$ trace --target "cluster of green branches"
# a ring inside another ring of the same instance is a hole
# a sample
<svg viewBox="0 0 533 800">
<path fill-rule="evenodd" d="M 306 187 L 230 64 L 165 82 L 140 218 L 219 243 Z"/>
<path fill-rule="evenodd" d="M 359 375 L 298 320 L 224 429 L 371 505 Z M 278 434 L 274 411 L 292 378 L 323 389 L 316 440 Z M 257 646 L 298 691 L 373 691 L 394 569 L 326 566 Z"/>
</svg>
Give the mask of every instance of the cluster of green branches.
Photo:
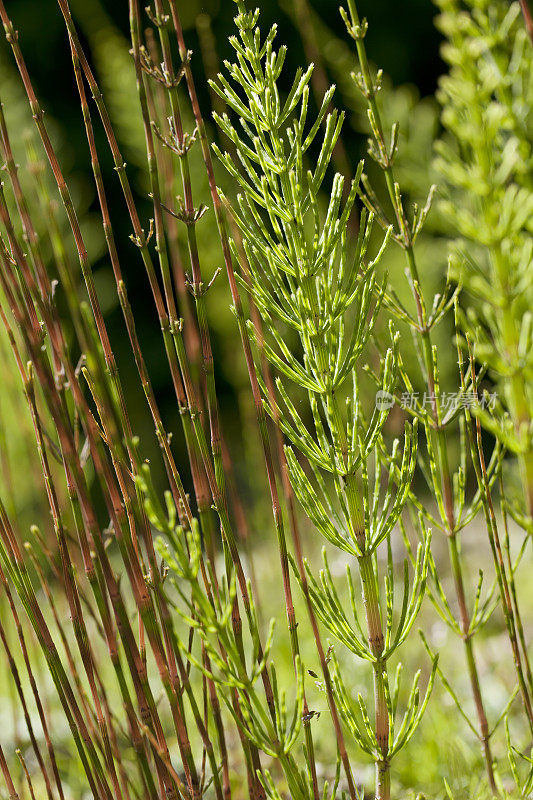
<svg viewBox="0 0 533 800">
<path fill-rule="evenodd" d="M 306 576 L 298 575 L 318 619 L 356 656 L 372 664 L 375 685 L 375 727 L 369 727 L 370 715 L 361 694 L 355 706 L 334 662 L 332 681 L 341 719 L 361 748 L 376 762 L 376 797 L 390 796 L 390 760 L 415 732 L 431 690 L 431 677 L 425 701 L 419 701 L 417 673 L 402 723 L 395 734 L 400 670 L 392 687 L 389 683 L 387 662 L 411 631 L 423 596 L 427 577 L 430 537 L 423 527 L 424 545 L 419 548 L 412 585 L 406 570 L 399 621 L 395 621 L 394 573 L 390 538 L 406 503 L 416 462 L 416 427 L 407 426 L 402 450 L 397 440 L 389 453 L 381 435 L 389 413 L 377 406 L 369 419 L 364 414 L 357 367 L 372 332 L 383 295 L 374 271 L 389 238 L 387 233 L 374 259 L 367 255 L 375 215 L 361 214 L 355 245 L 349 242 L 347 230 L 364 166 L 360 164 L 343 204 L 343 177 L 338 173 L 333 177 L 328 208 L 321 216 L 318 195 L 341 130 L 342 116 L 328 110 L 333 90 L 326 92 L 316 119 L 307 123 L 311 69 L 297 73 L 285 103 L 281 101 L 277 85 L 286 50 L 273 50 L 275 28 L 262 41 L 257 24 L 258 12 L 246 12 L 241 4 L 236 22 L 240 36 L 231 40 L 239 61 L 228 67 L 234 86 L 221 77 L 220 93 L 230 108 L 239 115 L 240 132 L 225 115 L 215 119 L 234 146 L 243 168 L 239 171 L 228 153 L 219 157 L 244 190 L 233 213 L 241 235 L 248 268 L 249 292 L 268 334 L 264 336 L 250 324 L 251 335 L 273 369 L 280 374 L 271 393 L 258 371 L 267 410 L 308 466 L 307 475 L 291 445 L 285 451 L 290 482 L 306 514 L 326 540 L 355 559 L 359 571 L 367 628 L 361 626 L 349 562 L 347 566 L 353 621 L 344 612 L 324 554 L 324 568 L 319 582 L 306 564 Z M 378 384 L 383 394 L 392 392 L 398 367 L 397 336 L 380 362 Z M 389 542 L 385 608 L 381 608 L 377 548 Z M 291 399 L 288 381 L 306 394 L 312 429 Z M 305 170 L 304 155 L 320 136 L 315 170 Z M 290 330 L 296 333 L 297 341 L 290 342 Z M 394 477 L 383 485 L 387 472 Z"/>
<path fill-rule="evenodd" d="M 436 682 L 448 693 L 459 718 L 482 749 L 489 795 L 507 795 L 506 770 L 492 743 L 502 730 L 514 789 L 526 797 L 533 791 L 533 760 L 514 741 L 533 732 L 533 681 L 516 577 L 532 530 L 533 445 L 531 415 L 531 64 L 528 6 L 506 8 L 502 0 L 439 0 L 449 72 L 440 89 L 444 133 L 437 145 L 440 192 L 438 225 L 453 239 L 449 272 L 434 296 L 422 242 L 436 189 L 417 204 L 397 121 L 390 125 L 380 97 L 384 76 L 370 64 L 364 43 L 368 27 L 353 0 L 341 12 L 358 66 L 351 77 L 370 132 L 367 158 L 352 169 L 342 137 L 344 115 L 335 109 L 306 0 L 295 3 L 306 50 L 318 62 L 293 75 L 286 94 L 280 88 L 287 48 L 276 46 L 276 27 L 262 32 L 259 12 L 236 0 L 234 60 L 210 82 L 216 127 L 213 147 L 201 110 L 176 0 L 155 0 L 143 16 L 136 0 L 129 0 L 132 69 L 136 84 L 136 159 L 144 164 L 152 218 L 142 221 L 110 113 L 66 0 L 60 1 L 88 147 L 104 240 L 130 349 L 166 475 L 166 491 L 155 480 L 144 439 L 135 435 L 130 406 L 103 312 L 80 209 L 74 201 L 24 59 L 24 43 L 1 0 L 0 15 L 39 138 L 22 170 L 13 154 L 13 132 L 0 112 L 0 147 L 7 177 L 0 191 L 0 316 L 24 395 L 50 523 L 32 527 L 28 541 L 15 516 L 13 498 L 0 498 L 0 574 L 5 609 L 0 634 L 34 756 L 18 750 L 24 791 L 52 800 L 88 790 L 96 800 L 232 798 L 310 800 L 364 797 L 355 764 L 374 764 L 376 800 L 393 796 L 395 758 L 418 732 Z M 249 541 L 249 510 L 242 501 L 221 419 L 207 298 L 215 277 L 205 275 L 202 239 L 208 239 L 223 261 L 244 357 L 260 445 L 254 469 L 266 475 L 286 611 L 292 670 L 275 670 L 282 651 L 273 620 L 265 627 Z M 113 228 L 115 214 L 101 170 L 94 124 L 102 125 L 132 230 L 129 260 L 143 265 L 150 288 L 188 461 L 181 465 L 152 385 Z M 491 622 L 504 630 L 517 682 L 492 719 L 479 663 L 479 633 Z M 452 685 L 427 632 L 416 635 L 417 620 L 425 596 L 461 645 L 475 716 L 465 712 L 463 690 Z M 320 773 L 310 676 L 323 687 L 337 758 L 328 782 Z M 39 666 L 43 661 L 68 728 L 69 753 L 81 766 L 83 779 L 73 788 L 52 724 Z M 481 522 L 495 566 L 490 587 L 482 573 L 472 585 L 461 539 Z M 0 767 L 10 799 L 22 796 L 12 764 L 12 743 L 1 742 Z M 323 541 L 322 570 L 306 557 L 300 521 Z M 435 343 L 456 336 L 458 367 L 450 385 L 440 385 L 449 357 Z M 406 687 L 399 656 L 411 642 L 418 667 Z M 217 61 L 205 18 L 200 25 L 208 67 Z M 312 639 L 323 678 L 309 668 L 305 635 Z M 208 197 L 199 196 L 194 158 L 200 161 Z M 225 173 L 226 193 L 218 189 L 212 150 Z M 448 559 L 431 553 L 438 537 L 447 544 Z M 386 267 L 404 260 L 404 278 Z M 341 564 L 347 578 L 340 581 L 331 559 Z M 512 482 L 516 458 L 522 492 Z M 500 390 L 495 405 L 484 388 Z M 519 530 L 511 543 L 510 517 Z M 79 273 L 87 299 L 80 303 Z"/>
</svg>

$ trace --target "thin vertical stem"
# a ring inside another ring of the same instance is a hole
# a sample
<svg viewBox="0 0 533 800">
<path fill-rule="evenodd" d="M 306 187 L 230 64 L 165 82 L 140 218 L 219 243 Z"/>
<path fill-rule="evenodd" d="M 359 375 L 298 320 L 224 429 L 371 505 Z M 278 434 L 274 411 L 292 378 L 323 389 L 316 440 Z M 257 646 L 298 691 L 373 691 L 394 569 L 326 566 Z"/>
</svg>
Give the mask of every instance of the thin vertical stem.
<svg viewBox="0 0 533 800">
<path fill-rule="evenodd" d="M 413 244 L 409 237 L 405 234 L 404 250 L 418 318 L 418 331 L 421 343 L 432 416 L 431 425 L 426 425 L 427 436 L 436 436 L 439 472 L 444 503 L 446 532 L 450 559 L 460 617 L 460 623 L 471 687 L 478 719 L 480 738 L 483 749 L 486 771 L 491 789 L 496 794 L 497 789 L 494 777 L 493 763 L 489 740 L 489 729 L 480 687 L 479 673 L 474 652 L 472 639 L 469 634 L 470 620 L 465 593 L 463 572 L 457 544 L 457 533 L 454 515 L 452 482 L 448 460 L 445 430 L 441 424 L 438 393 L 434 378 L 436 365 L 430 330 L 427 325 L 424 301 L 420 288 L 420 282 Z M 385 142 L 384 132 L 369 65 L 360 21 L 355 0 L 347 0 L 353 29 L 360 32 L 354 36 L 367 102 L 372 113 L 380 141 Z M 407 227 L 397 200 L 396 187 L 392 165 L 389 159 L 382 167 L 391 203 L 394 209 L 399 230 L 406 231 Z"/>
<path fill-rule="evenodd" d="M 19 800 L 19 796 L 16 791 L 1 745 L 0 746 L 0 768 L 2 772 L 4 778 L 5 784 L 9 793 L 9 800 Z"/>
</svg>

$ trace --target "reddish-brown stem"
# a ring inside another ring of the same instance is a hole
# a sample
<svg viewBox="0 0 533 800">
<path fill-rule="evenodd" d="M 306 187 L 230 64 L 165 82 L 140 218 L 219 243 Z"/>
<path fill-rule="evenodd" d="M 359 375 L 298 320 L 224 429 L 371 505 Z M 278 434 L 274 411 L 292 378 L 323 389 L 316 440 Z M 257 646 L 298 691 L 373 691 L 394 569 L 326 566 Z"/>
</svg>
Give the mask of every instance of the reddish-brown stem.
<svg viewBox="0 0 533 800">
<path fill-rule="evenodd" d="M 533 46 L 533 18 L 529 4 L 529 0 L 520 0 L 520 5 L 524 19 L 525 27 L 532 44 Z"/>
<path fill-rule="evenodd" d="M 52 800 L 53 796 L 50 781 L 39 746 L 36 739 L 20 677 L 18 669 L 9 645 L 4 627 L 0 620 L 0 638 L 7 657 L 8 667 L 14 682 L 23 713 L 24 719 L 39 768 L 43 777 L 47 797 Z M 5 582 L 5 577 L 0 567 L 0 578 Z"/>
<path fill-rule="evenodd" d="M 18 638 L 25 665 L 40 721 L 55 782 L 60 799 L 64 800 L 63 786 L 60 777 L 55 754 L 50 735 L 49 726 L 37 686 L 34 674 L 29 657 L 25 638 L 20 619 L 5 575 L 0 566 L 0 579 L 3 585 L 17 633 Z"/>
<path fill-rule="evenodd" d="M 0 745 L 0 769 L 2 772 L 4 778 L 5 784 L 9 793 L 9 800 L 19 800 L 19 796 L 16 791 L 3 751 Z"/>
</svg>

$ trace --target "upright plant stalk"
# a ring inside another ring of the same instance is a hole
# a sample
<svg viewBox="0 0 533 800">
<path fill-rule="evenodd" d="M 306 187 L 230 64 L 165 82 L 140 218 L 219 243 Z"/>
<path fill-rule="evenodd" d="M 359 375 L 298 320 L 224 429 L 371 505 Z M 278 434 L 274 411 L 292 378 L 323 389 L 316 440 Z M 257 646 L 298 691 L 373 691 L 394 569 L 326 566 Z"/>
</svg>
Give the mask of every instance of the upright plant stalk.
<svg viewBox="0 0 533 800">
<path fill-rule="evenodd" d="M 172 133 L 174 140 L 174 150 L 178 155 L 185 199 L 184 210 L 178 214 L 186 225 L 193 276 L 193 290 L 202 345 L 203 365 L 207 380 L 207 394 L 210 422 L 212 450 L 218 484 L 224 474 L 215 385 L 214 381 L 213 362 L 204 296 L 205 290 L 202 280 L 196 235 L 196 226 L 200 213 L 194 208 L 188 154 L 188 149 L 195 139 L 191 137 L 185 138 L 177 90 L 177 77 L 173 66 L 169 39 L 161 0 L 155 0 L 156 13 L 153 17 L 157 22 L 163 57 L 163 63 L 166 74 L 171 111 Z M 293 603 L 284 526 L 274 474 L 267 433 L 264 424 L 260 419 L 260 427 L 272 501 L 275 525 L 278 536 L 291 647 L 295 664 L 300 655 L 297 627 Z M 305 723 L 306 743 L 315 799 L 319 798 L 313 740 L 310 725 Z M 308 709 L 304 694 L 304 715 L 308 717 Z"/>
<path fill-rule="evenodd" d="M 185 349 L 181 323 L 174 317 L 172 328 L 173 337 L 180 368 L 183 378 L 189 413 L 208 479 L 213 500 L 220 519 L 224 540 L 228 547 L 230 556 L 236 568 L 238 580 L 245 607 L 248 614 L 251 600 L 248 587 L 242 566 L 233 529 L 230 521 L 226 502 L 224 482 L 217 479 L 217 457 L 211 457 L 207 440 L 200 418 L 200 406 L 191 373 Z M 140 46 L 138 18 L 138 10 L 132 1 L 131 6 L 131 22 L 137 65 L 137 72 L 141 96 L 144 97 L 144 88 L 140 75 Z M 145 115 L 145 131 L 149 152 L 152 152 L 151 135 L 147 118 Z M 271 693 L 270 680 L 266 670 L 262 675 L 268 697 Z M 157 165 L 152 161 L 153 189 L 158 186 Z M 240 625 L 238 607 L 235 605 L 235 624 L 238 629 Z M 163 260 L 162 269 L 166 272 L 168 263 Z M 161 244 L 164 235 L 161 230 Z M 216 447 L 214 453 L 218 452 Z"/>
<path fill-rule="evenodd" d="M 190 97 L 199 135 L 220 234 L 223 243 L 224 257 L 234 303 L 237 314 L 251 382 L 260 429 L 264 432 L 263 413 L 262 406 L 257 402 L 260 397 L 259 388 L 253 367 L 247 329 L 244 324 L 241 302 L 233 271 L 225 220 L 215 181 L 214 173 L 204 121 L 198 102 L 194 81 L 175 1 L 171 0 L 171 10 L 185 72 Z M 328 702 L 336 734 L 337 742 L 347 781 L 351 799 L 355 800 L 356 790 L 349 759 L 340 723 L 327 660 L 320 638 L 320 634 L 307 587 L 307 582 L 292 497 L 292 488 L 287 480 L 286 462 L 278 424 L 276 422 L 276 436 L 282 473 L 285 496 L 289 503 L 289 513 L 300 578 L 304 591 L 328 696 Z M 304 715 L 304 727 L 311 724 L 311 714 Z M 221 108 L 225 108 L 225 101 L 214 91 L 214 97 L 219 97 Z M 266 372 L 267 385 L 272 385 Z M 263 435 L 263 447 L 266 439 Z M 231 146 L 231 140 L 227 140 Z"/>
<path fill-rule="evenodd" d="M 205 293 L 208 287 L 203 283 L 198 248 L 196 227 L 205 209 L 202 205 L 194 208 L 193 193 L 189 162 L 188 151 L 194 143 L 194 133 L 186 136 L 183 127 L 177 87 L 180 76 L 174 69 L 167 27 L 169 23 L 168 17 L 165 16 L 161 0 L 154 0 L 155 13 L 153 17 L 156 23 L 162 51 L 166 82 L 171 112 L 171 134 L 174 139 L 173 148 L 178 157 L 184 197 L 183 208 L 176 213 L 186 226 L 189 254 L 192 271 L 192 291 L 195 302 L 197 320 L 200 336 L 202 359 L 207 387 L 207 402 L 209 414 L 211 446 L 217 481 L 221 489 L 224 490 L 224 470 L 222 460 L 221 435 L 215 384 L 213 358 L 205 302 Z"/>
<path fill-rule="evenodd" d="M 244 170 L 240 173 L 228 154 L 217 153 L 226 168 L 244 190 L 233 213 L 241 233 L 250 270 L 252 299 L 271 330 L 273 343 L 262 342 L 262 350 L 279 374 L 305 390 L 316 433 L 312 436 L 288 395 L 281 376 L 277 382 L 283 406 L 269 411 L 278 418 L 282 429 L 310 464 L 319 492 L 304 474 L 291 448 L 287 449 L 288 468 L 296 494 L 313 523 L 328 541 L 357 558 L 368 630 L 364 639 L 352 593 L 352 604 L 358 633 L 352 629 L 340 607 L 326 561 L 322 588 L 309 573 L 311 597 L 318 617 L 355 653 L 373 664 L 375 704 L 374 728 L 369 728 L 366 709 L 361 709 L 360 723 L 351 715 L 345 690 L 337 670 L 335 682 L 345 722 L 358 742 L 376 763 L 376 798 L 390 798 L 390 758 L 403 745 L 405 732 L 414 733 L 418 718 L 418 701 L 408 709 L 401 736 L 394 738 L 386 660 L 402 640 L 404 624 L 412 625 L 423 594 L 429 554 L 427 537 L 425 555 L 420 553 L 407 617 L 401 619 L 395 641 L 391 642 L 393 589 L 387 585 L 387 633 L 382 626 L 374 551 L 386 539 L 402 511 L 414 466 L 415 445 L 408 430 L 402 460 L 402 483 L 395 498 L 389 493 L 380 517 L 378 494 L 370 502 L 367 459 L 374 450 L 387 414 L 377 414 L 367 424 L 360 405 L 356 366 L 376 318 L 381 298 L 374 275 L 375 262 L 364 262 L 371 225 L 364 218 L 356 248 L 355 264 L 348 261 L 346 227 L 355 199 L 362 166 L 350 188 L 345 206 L 340 210 L 344 179 L 335 176 L 325 220 L 321 220 L 316 199 L 341 130 L 342 116 L 326 113 L 333 92 L 326 93 L 318 117 L 305 132 L 311 70 L 297 74 L 285 104 L 281 104 L 276 83 L 283 65 L 285 50 L 273 51 L 274 27 L 262 43 L 257 23 L 259 11 L 247 13 L 241 2 L 236 20 L 239 36 L 231 39 L 240 61 L 227 67 L 236 88 L 221 75 L 215 88 L 241 119 L 242 132 L 238 132 L 227 116 L 215 117 L 223 133 L 234 143 Z M 304 177 L 303 157 L 324 121 L 325 132 L 316 168 Z M 275 324 L 279 319 L 295 332 L 304 354 L 303 363 L 293 355 Z M 347 377 L 354 379 L 347 421 L 342 417 L 339 401 Z M 384 386 L 393 385 L 395 355 L 391 350 L 382 365 Z M 324 470 L 332 475 L 336 494 L 330 494 L 319 473 Z M 349 307 L 356 318 L 350 330 L 344 315 Z M 309 241 L 305 219 L 309 218 L 315 236 Z M 339 635 L 345 624 L 352 635 Z M 367 514 L 372 506 L 376 528 Z M 334 495 L 342 513 L 334 511 Z M 396 443 L 392 460 L 399 457 Z"/>
<path fill-rule="evenodd" d="M 359 18 L 355 0 L 348 0 L 349 15 L 341 9 L 349 33 L 355 41 L 360 70 L 357 81 L 368 105 L 368 114 L 372 131 L 371 154 L 382 168 L 390 201 L 395 214 L 395 229 L 392 236 L 404 251 L 408 275 L 416 309 L 416 318 L 412 317 L 392 299 L 390 306 L 400 319 L 408 322 L 419 339 L 431 411 L 417 403 L 416 414 L 424 423 L 429 448 L 435 442 L 437 451 L 428 455 L 435 460 L 437 475 L 433 480 L 433 489 L 441 518 L 440 525 L 447 537 L 449 555 L 460 619 L 460 630 L 464 645 L 467 667 L 479 725 L 479 736 L 482 746 L 488 780 L 492 791 L 497 793 L 489 738 L 489 728 L 481 691 L 479 675 L 472 640 L 470 615 L 468 610 L 462 565 L 457 539 L 460 526 L 455 514 L 452 478 L 449 462 L 445 427 L 446 421 L 441 402 L 436 351 L 432 343 L 431 330 L 440 320 L 450 306 L 450 294 L 446 292 L 437 300 L 429 315 L 424 300 L 414 248 L 415 242 L 429 212 L 433 190 L 424 209 L 416 209 L 412 223 L 407 220 L 402 201 L 400 188 L 394 178 L 393 163 L 397 148 L 398 126 L 393 127 L 390 143 L 387 144 L 376 97 L 380 80 L 372 77 L 364 42 L 368 24 Z M 374 211 L 384 226 L 388 224 L 385 214 L 379 206 L 371 189 L 365 180 L 365 192 L 361 196 L 368 208 Z"/>
<path fill-rule="evenodd" d="M 253 299 L 250 272 L 242 247 L 242 240 L 236 227 L 234 233 L 241 260 L 241 270 L 248 287 L 251 318 L 254 326 L 254 335 L 260 355 L 261 370 L 271 409 L 275 429 L 277 453 L 281 475 L 284 496 L 286 501 L 298 572 L 298 578 L 303 592 L 324 679 L 330 712 L 335 732 L 338 750 L 343 766 L 351 798 L 355 800 L 356 792 L 351 766 L 347 751 L 331 680 L 330 672 L 309 590 L 301 539 L 296 510 L 296 500 L 290 479 L 284 445 L 280 416 L 278 412 L 277 395 L 270 365 L 264 349 L 265 337 L 261 317 Z M 304 716 L 306 703 L 304 696 Z"/>
<path fill-rule="evenodd" d="M 0 745 L 0 768 L 2 772 L 5 784 L 9 793 L 9 800 L 19 800 L 19 796 L 15 788 L 8 766 L 7 762 L 5 758 L 4 753 Z"/>
<path fill-rule="evenodd" d="M 272 472 L 272 461 L 258 382 L 254 369 L 248 332 L 244 320 L 242 305 L 234 275 L 225 218 L 216 184 L 205 126 L 196 93 L 195 85 L 176 5 L 174 0 L 170 0 L 172 17 L 177 36 L 193 111 L 199 135 L 224 253 L 224 258 L 246 358 L 255 406 L 267 467 L 275 517 L 279 506 L 275 481 Z M 309 594 L 294 506 L 292 488 L 289 481 L 279 422 L 274 414 L 276 422 L 276 440 L 285 496 L 289 505 L 289 519 L 297 557 L 299 576 L 304 592 L 328 695 L 328 702 L 335 730 L 339 750 L 352 800 L 356 798 L 356 789 L 340 723 L 327 662 Z M 304 693 L 304 726 L 308 748 L 311 744 L 307 730 L 311 723 L 312 715 L 308 713 L 307 701 Z M 263 366 L 270 397 L 274 398 L 273 387 L 267 360 L 263 358 Z M 280 542 L 282 564 L 286 564 L 286 543 Z M 256 314 L 255 318 L 256 332 L 260 337 L 260 317 Z M 219 98 L 222 108 L 226 107 L 225 99 L 213 90 L 214 96 Z M 288 574 L 283 584 L 290 589 Z M 315 771 L 313 766 L 313 785 L 316 792 Z M 292 600 L 289 596 L 287 608 L 292 608 Z M 253 298 L 249 298 L 254 309 Z M 297 654 L 293 646 L 293 655 Z M 246 266 L 245 275 L 249 272 Z"/>
</svg>

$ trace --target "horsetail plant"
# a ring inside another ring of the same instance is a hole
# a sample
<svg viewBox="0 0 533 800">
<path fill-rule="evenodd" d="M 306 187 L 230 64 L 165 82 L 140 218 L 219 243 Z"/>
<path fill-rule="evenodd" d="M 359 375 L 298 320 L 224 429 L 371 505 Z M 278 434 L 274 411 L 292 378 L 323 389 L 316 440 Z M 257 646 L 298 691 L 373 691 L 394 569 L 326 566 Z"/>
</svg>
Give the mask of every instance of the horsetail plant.
<svg viewBox="0 0 533 800">
<path fill-rule="evenodd" d="M 304 676 L 300 657 L 296 658 L 296 694 L 292 708 L 288 711 L 285 691 L 279 687 L 275 668 L 271 656 L 275 620 L 270 621 L 269 633 L 263 650 L 259 633 L 260 628 L 252 595 L 246 611 L 247 626 L 253 653 L 248 666 L 243 658 L 242 643 L 232 624 L 237 588 L 235 571 L 229 579 L 224 576 L 216 593 L 210 596 L 200 579 L 202 556 L 200 529 L 195 519 L 188 530 L 177 524 L 177 512 L 168 495 L 166 514 L 158 501 L 149 477 L 149 471 L 146 466 L 138 478 L 146 498 L 146 507 L 152 523 L 163 535 L 156 543 L 179 602 L 169 598 L 170 605 L 177 613 L 199 636 L 208 661 L 200 661 L 187 641 L 181 640 L 173 626 L 173 632 L 178 648 L 192 665 L 220 687 L 220 695 L 235 722 L 258 750 L 277 762 L 283 771 L 291 797 L 308 800 L 314 796 L 314 780 L 307 763 L 305 768 L 300 767 L 293 752 L 302 726 L 304 695 Z M 265 770 L 257 775 L 268 797 L 279 798 L 271 773 Z M 269 672 L 271 697 L 267 696 L 255 686 L 267 668 Z M 231 700 L 231 690 L 239 697 L 238 712 Z M 322 797 L 327 798 L 327 783 Z M 331 796 L 335 797 L 336 785 Z"/>
<path fill-rule="evenodd" d="M 222 203 L 217 189 L 209 144 L 204 121 L 199 107 L 193 75 L 191 70 L 180 21 L 175 2 L 171 2 L 171 11 L 183 61 L 189 94 L 200 140 L 224 254 L 224 259 L 245 356 L 263 451 L 272 504 L 272 510 L 277 533 L 292 654 L 295 662 L 299 655 L 299 646 L 290 579 L 288 554 L 282 510 L 274 468 L 274 463 L 258 379 L 256 375 L 249 334 L 234 271 Z M 343 766 L 350 796 L 354 800 L 357 792 L 332 687 L 326 652 L 323 646 L 308 587 L 303 558 L 302 542 L 296 513 L 294 493 L 288 475 L 287 463 L 279 421 L 276 412 L 274 416 L 276 450 L 298 570 L 323 675 L 340 760 Z M 303 722 L 307 752 L 315 797 L 318 791 L 316 768 L 310 726 L 314 713 L 309 711 L 306 694 L 304 690 L 303 703 Z M 261 317 L 250 296 L 250 313 L 255 330 L 254 334 L 262 350 L 264 340 Z M 235 233 L 240 262 L 247 285 L 250 278 L 240 235 L 230 214 L 229 221 Z M 275 390 L 268 360 L 261 351 L 261 362 L 264 380 L 271 398 L 275 396 Z M 222 112 L 226 109 L 226 100 L 213 89 L 212 94 Z M 212 65 L 218 61 L 216 53 L 204 53 L 204 63 Z M 233 143 L 228 139 L 229 146 L 233 148 Z"/>
<path fill-rule="evenodd" d="M 395 123 L 387 140 L 377 99 L 382 73 L 372 74 L 364 42 L 368 26 L 367 20 L 359 18 L 355 0 L 348 0 L 348 12 L 340 9 L 349 34 L 355 42 L 360 72 L 352 75 L 366 101 L 371 133 L 368 152 L 382 170 L 390 205 L 394 215 L 392 224 L 365 175 L 362 180 L 363 188 L 360 195 L 365 207 L 375 214 L 383 229 L 392 230 L 390 239 L 401 248 L 405 256 L 407 280 L 413 297 L 414 313 L 408 309 L 400 299 L 394 286 L 389 286 L 386 293 L 386 305 L 399 324 L 408 326 L 413 335 L 417 356 L 426 390 L 422 399 L 414 389 L 414 372 L 407 368 L 404 357 L 399 356 L 399 368 L 408 400 L 404 408 L 424 426 L 426 453 L 419 460 L 428 487 L 435 500 L 436 514 L 412 492 L 411 499 L 416 509 L 433 528 L 440 530 L 446 535 L 459 615 L 458 621 L 448 602 L 436 568 L 432 567 L 433 588 L 430 594 L 441 617 L 453 631 L 463 639 L 467 665 L 478 721 L 476 734 L 482 746 L 487 776 L 492 793 L 496 793 L 490 738 L 491 734 L 487 719 L 473 643 L 473 636 L 487 616 L 474 619 L 469 611 L 465 585 L 464 570 L 458 538 L 465 526 L 475 518 L 482 504 L 479 491 L 467 504 L 465 466 L 460 462 L 457 472 L 453 474 L 446 439 L 447 433 L 461 411 L 460 393 L 450 405 L 439 382 L 438 354 L 432 340 L 432 332 L 446 317 L 457 297 L 459 287 L 454 288 L 452 276 L 448 275 L 444 289 L 434 297 L 430 308 L 425 298 L 417 261 L 416 242 L 428 215 L 436 187 L 432 186 L 424 208 L 415 204 L 410 219 L 405 209 L 401 188 L 395 179 L 394 162 L 398 147 L 399 128 Z M 475 605 L 476 612 L 490 606 L 490 595 L 479 609 L 479 596 Z M 496 460 L 487 469 L 494 480 Z M 467 397 L 472 388 L 467 385 L 464 389 Z M 466 453 L 464 438 L 460 449 Z"/>
<path fill-rule="evenodd" d="M 364 165 L 360 164 L 343 205 L 343 176 L 334 175 L 327 211 L 321 214 L 317 195 L 325 179 L 342 123 L 342 114 L 327 111 L 334 89 L 328 90 L 316 119 L 307 126 L 310 69 L 298 72 L 284 104 L 276 84 L 283 66 L 286 48 L 274 52 L 275 27 L 262 40 L 257 24 L 259 12 L 247 12 L 239 1 L 236 22 L 239 36 L 231 38 L 238 62 L 226 65 L 233 83 L 221 75 L 214 87 L 239 118 L 239 131 L 226 116 L 215 116 L 221 130 L 234 144 L 242 169 L 217 149 L 221 161 L 243 190 L 232 212 L 239 228 L 250 274 L 249 291 L 269 332 L 261 346 L 276 373 L 279 402 L 270 396 L 259 371 L 266 406 L 291 443 L 285 450 L 293 490 L 312 523 L 330 544 L 357 561 L 366 615 L 365 633 L 360 622 L 349 565 L 348 576 L 354 621 L 348 621 L 333 583 L 325 552 L 320 583 L 308 568 L 310 594 L 315 612 L 326 626 L 354 655 L 371 663 L 374 677 L 374 725 L 361 698 L 355 708 L 336 667 L 334 681 L 341 717 L 353 738 L 376 764 L 376 798 L 390 798 L 390 761 L 415 731 L 431 691 L 433 670 L 425 700 L 420 703 L 416 677 L 402 725 L 395 735 L 398 689 L 389 688 L 387 661 L 409 634 L 423 597 L 429 561 L 430 535 L 425 528 L 411 587 L 406 564 L 403 606 L 398 623 L 394 622 L 394 588 L 392 554 L 389 546 L 385 594 L 381 593 L 377 549 L 389 540 L 406 502 L 416 461 L 416 426 L 407 425 L 402 452 L 397 441 L 388 457 L 398 464 L 401 480 L 383 483 L 384 461 L 378 448 L 388 411 L 376 407 L 368 420 L 363 409 L 357 368 L 379 311 L 383 294 L 376 277 L 376 267 L 388 240 L 387 234 L 373 260 L 368 255 L 374 216 L 363 213 L 352 256 L 346 232 Z M 381 392 L 392 392 L 397 370 L 397 338 L 381 364 Z M 304 160 L 325 121 L 315 168 L 305 171 Z M 290 396 L 302 389 L 312 429 Z M 293 448 L 308 465 L 307 475 Z M 329 487 L 324 476 L 330 474 L 332 483 Z M 344 395 L 347 413 L 340 406 Z M 257 333 L 250 322 L 251 337 Z"/>
</svg>

